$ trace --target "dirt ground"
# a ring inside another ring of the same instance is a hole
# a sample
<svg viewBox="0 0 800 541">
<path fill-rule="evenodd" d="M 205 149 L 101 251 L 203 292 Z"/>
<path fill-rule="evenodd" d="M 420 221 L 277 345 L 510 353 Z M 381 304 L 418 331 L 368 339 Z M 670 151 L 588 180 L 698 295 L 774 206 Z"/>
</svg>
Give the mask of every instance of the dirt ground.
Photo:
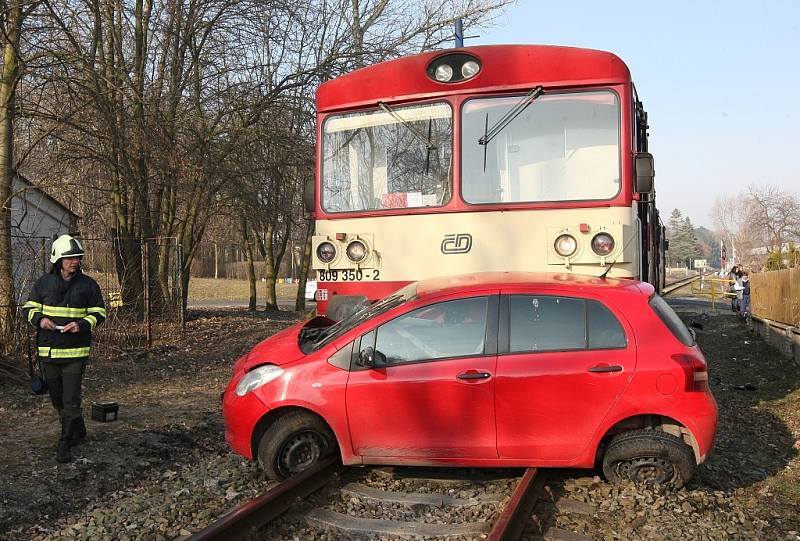
<svg viewBox="0 0 800 541">
<path fill-rule="evenodd" d="M 266 484 L 256 468 L 231 454 L 223 440 L 220 398 L 234 360 L 260 340 L 297 320 L 291 312 L 248 314 L 242 311 L 195 312 L 187 326 L 187 340 L 179 346 L 161 346 L 149 351 L 107 349 L 87 368 L 84 403 L 112 400 L 120 404 L 119 420 L 109 423 L 88 422 L 89 438 L 75 450 L 76 461 L 61 466 L 53 459 L 59 428 L 48 398 L 29 395 L 26 381 L 0 382 L 0 532 L 0 539 L 178 539 L 205 525 L 215 516 Z M 746 524 L 755 519 L 769 539 L 799 539 L 800 525 L 800 368 L 764 343 L 731 313 L 709 313 L 706 308 L 689 303 L 677 305 L 682 317 L 694 327 L 709 362 L 712 388 L 720 406 L 719 431 L 715 450 L 707 463 L 701 466 L 687 489 L 724 497 L 725 507 L 746 512 L 734 538 L 748 538 Z M 245 491 L 231 479 L 202 516 L 171 504 L 167 515 L 145 520 L 163 521 L 159 535 L 141 535 L 144 511 L 129 506 L 122 519 L 116 515 L 108 520 L 126 525 L 122 533 L 79 533 L 79 527 L 101 521 L 103 510 L 133 493 L 144 493 L 146 502 L 159 497 L 179 501 L 187 483 L 180 476 L 192 474 L 208 487 L 219 482 L 196 470 L 223 461 L 231 476 L 254 479 L 256 483 Z"/>
<path fill-rule="evenodd" d="M 161 346 L 150 350 L 115 351 L 109 347 L 88 365 L 84 383 L 84 406 L 89 437 L 73 451 L 76 459 L 72 464 L 58 465 L 53 458 L 60 427 L 48 397 L 28 393 L 27 381 L 0 383 L 0 452 L 3 474 L 0 479 L 0 539 L 21 539 L 19 531 L 26 526 L 51 522 L 62 517 L 78 513 L 94 499 L 119 490 L 136 486 L 143 479 L 156 473 L 170 470 L 195 459 L 197 452 L 227 453 L 220 410 L 220 396 L 229 378 L 232 363 L 259 341 L 296 321 L 298 316 L 290 312 L 252 314 L 222 311 L 195 313 L 187 325 L 187 340 L 179 346 Z M 88 419 L 90 404 L 96 401 L 115 401 L 120 405 L 117 422 L 101 423 Z"/>
</svg>

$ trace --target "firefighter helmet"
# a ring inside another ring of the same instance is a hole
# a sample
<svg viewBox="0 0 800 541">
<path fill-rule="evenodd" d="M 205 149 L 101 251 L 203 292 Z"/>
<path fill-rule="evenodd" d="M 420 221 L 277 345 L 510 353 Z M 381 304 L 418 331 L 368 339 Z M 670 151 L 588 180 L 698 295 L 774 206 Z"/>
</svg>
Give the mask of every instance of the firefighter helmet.
<svg viewBox="0 0 800 541">
<path fill-rule="evenodd" d="M 78 240 L 68 234 L 59 236 L 53 243 L 51 252 L 50 261 L 54 265 L 60 258 L 71 257 L 79 257 L 84 255 L 84 249 Z"/>
</svg>

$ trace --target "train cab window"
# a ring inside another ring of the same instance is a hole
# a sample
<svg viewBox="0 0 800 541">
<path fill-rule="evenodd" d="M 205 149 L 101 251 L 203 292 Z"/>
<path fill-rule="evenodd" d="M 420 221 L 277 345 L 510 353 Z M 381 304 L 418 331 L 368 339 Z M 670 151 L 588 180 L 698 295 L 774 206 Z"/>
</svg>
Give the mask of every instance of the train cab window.
<svg viewBox="0 0 800 541">
<path fill-rule="evenodd" d="M 618 96 L 610 91 L 558 93 L 540 95 L 504 126 L 500 120 L 524 100 L 525 95 L 469 99 L 462 108 L 461 161 L 463 199 L 472 204 L 594 200 L 611 199 L 620 192 L 620 109 Z M 487 137 L 487 126 L 493 135 L 485 145 L 478 142 Z"/>
<path fill-rule="evenodd" d="M 330 116 L 324 120 L 322 131 L 322 166 L 321 195 L 323 209 L 328 212 L 380 211 L 386 209 L 436 207 L 447 203 L 451 195 L 453 127 L 451 106 L 443 101 L 405 106 L 391 106 L 383 103 L 382 108 Z"/>
<path fill-rule="evenodd" d="M 387 364 L 399 364 L 438 359 L 479 355 L 483 355 L 486 332 L 488 297 L 475 297 L 432 304 L 400 316 L 378 328 L 375 349 L 386 356 Z"/>
</svg>

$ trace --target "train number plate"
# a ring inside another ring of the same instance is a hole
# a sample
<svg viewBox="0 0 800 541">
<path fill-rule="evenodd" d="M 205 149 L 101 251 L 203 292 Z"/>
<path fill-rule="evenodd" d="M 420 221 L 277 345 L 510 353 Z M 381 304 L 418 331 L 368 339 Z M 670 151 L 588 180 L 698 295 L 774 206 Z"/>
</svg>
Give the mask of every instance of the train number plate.
<svg viewBox="0 0 800 541">
<path fill-rule="evenodd" d="M 318 280 L 322 282 L 333 282 L 340 281 L 344 282 L 353 281 L 380 281 L 380 269 L 346 269 L 344 270 L 318 270 Z"/>
</svg>

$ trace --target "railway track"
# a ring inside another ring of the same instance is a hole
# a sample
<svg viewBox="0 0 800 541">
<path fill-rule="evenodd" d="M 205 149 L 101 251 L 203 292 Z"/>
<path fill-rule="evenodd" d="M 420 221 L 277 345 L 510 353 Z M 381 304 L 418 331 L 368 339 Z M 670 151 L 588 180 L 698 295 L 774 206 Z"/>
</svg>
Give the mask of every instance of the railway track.
<svg viewBox="0 0 800 541">
<path fill-rule="evenodd" d="M 695 275 L 665 285 L 662 289 L 661 294 L 665 296 L 695 281 L 700 279 L 702 275 Z"/>
<path fill-rule="evenodd" d="M 232 510 L 217 521 L 191 537 L 189 541 L 202 541 L 242 539 L 369 539 L 374 537 L 405 539 L 487 539 L 491 541 L 510 541 L 519 539 L 526 526 L 537 528 L 531 521 L 531 514 L 538 499 L 547 493 L 545 475 L 534 468 L 523 470 L 484 470 L 397 468 L 344 469 L 337 461 L 330 460 L 314 470 L 280 484 L 259 497 Z M 589 539 L 579 534 L 550 528 L 545 539 L 565 539 L 579 541 Z"/>
</svg>

